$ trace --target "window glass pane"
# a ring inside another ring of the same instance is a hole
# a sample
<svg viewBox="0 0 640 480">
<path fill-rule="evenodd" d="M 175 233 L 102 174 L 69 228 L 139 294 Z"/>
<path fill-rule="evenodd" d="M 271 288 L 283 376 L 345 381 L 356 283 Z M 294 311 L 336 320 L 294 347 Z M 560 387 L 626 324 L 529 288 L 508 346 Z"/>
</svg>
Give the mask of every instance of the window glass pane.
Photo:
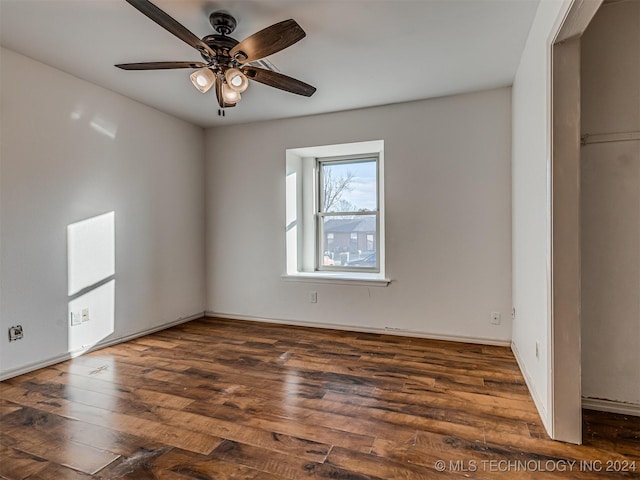
<svg viewBox="0 0 640 480">
<path fill-rule="evenodd" d="M 323 212 L 346 212 L 377 211 L 377 171 L 376 160 L 368 160 L 364 161 L 344 162 L 327 162 L 321 163 L 321 204 Z"/>
<path fill-rule="evenodd" d="M 323 251 L 322 260 L 322 266 L 339 266 L 353 268 L 377 268 L 376 244 L 375 244 L 377 224 L 376 215 L 344 215 L 336 216 L 332 215 L 321 218 L 322 225 L 321 242 Z"/>
</svg>

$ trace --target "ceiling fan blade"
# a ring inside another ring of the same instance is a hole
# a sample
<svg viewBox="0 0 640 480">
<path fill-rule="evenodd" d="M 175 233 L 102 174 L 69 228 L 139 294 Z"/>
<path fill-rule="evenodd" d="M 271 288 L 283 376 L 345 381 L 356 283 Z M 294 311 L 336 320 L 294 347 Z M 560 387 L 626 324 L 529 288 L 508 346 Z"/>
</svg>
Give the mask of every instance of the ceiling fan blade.
<svg viewBox="0 0 640 480">
<path fill-rule="evenodd" d="M 301 81 L 285 75 L 275 72 L 257 67 L 250 66 L 246 66 L 242 68 L 243 73 L 249 78 L 256 81 L 272 87 L 296 94 L 309 97 L 315 93 L 316 88 Z"/>
<path fill-rule="evenodd" d="M 230 55 L 237 58 L 240 62 L 249 62 L 260 59 L 273 54 L 286 48 L 294 44 L 306 36 L 305 32 L 295 20 L 289 19 L 270 26 L 246 38 L 230 50 Z"/>
<path fill-rule="evenodd" d="M 207 66 L 207 64 L 200 62 L 189 62 L 186 61 L 182 62 L 152 62 L 136 63 L 118 64 L 114 66 L 124 70 L 148 70 L 169 69 L 192 68 L 202 68 Z"/>
<path fill-rule="evenodd" d="M 181 24 L 165 12 L 152 3 L 147 0 L 125 0 L 131 5 L 156 23 L 183 41 L 201 52 L 206 52 L 212 59 L 217 54 L 204 42 L 194 34 Z"/>
</svg>

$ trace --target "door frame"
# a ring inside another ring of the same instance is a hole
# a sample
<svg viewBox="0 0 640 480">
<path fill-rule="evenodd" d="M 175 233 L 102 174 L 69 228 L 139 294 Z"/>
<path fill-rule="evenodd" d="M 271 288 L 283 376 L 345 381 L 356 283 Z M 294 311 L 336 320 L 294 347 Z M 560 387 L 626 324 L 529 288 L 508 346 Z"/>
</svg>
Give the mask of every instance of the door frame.
<svg viewBox="0 0 640 480">
<path fill-rule="evenodd" d="M 581 345 L 580 207 L 580 38 L 604 0 L 573 0 L 557 31 L 551 45 L 551 154 L 548 161 L 550 208 L 549 216 L 550 248 L 549 262 L 550 290 L 550 374 L 549 378 L 550 406 L 550 434 L 553 439 L 578 444 L 582 443 Z"/>
</svg>

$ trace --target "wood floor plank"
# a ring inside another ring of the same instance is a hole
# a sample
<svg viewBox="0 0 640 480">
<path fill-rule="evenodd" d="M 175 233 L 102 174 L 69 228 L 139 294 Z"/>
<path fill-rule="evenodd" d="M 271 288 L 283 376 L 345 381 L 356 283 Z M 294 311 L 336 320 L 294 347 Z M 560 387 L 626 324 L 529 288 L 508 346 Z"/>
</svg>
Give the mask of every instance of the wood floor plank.
<svg viewBox="0 0 640 480">
<path fill-rule="evenodd" d="M 367 407 L 337 402 L 332 402 L 324 398 L 321 399 L 298 399 L 295 405 L 282 406 L 271 401 L 267 403 L 270 412 L 282 418 L 303 419 L 307 423 L 312 423 L 326 427 L 344 431 L 359 435 L 372 436 L 377 438 L 381 437 L 398 441 L 406 441 L 415 437 L 416 431 L 413 429 L 387 423 L 383 421 L 371 421 Z"/>
<path fill-rule="evenodd" d="M 46 459 L 20 450 L 7 445 L 10 440 L 3 435 L 0 435 L 0 463 L 0 475 L 4 478 L 19 480 L 26 478 L 43 470 L 49 463 Z M 11 443 L 18 444 L 15 442 L 11 441 Z"/>
<path fill-rule="evenodd" d="M 96 477 L 55 463 L 49 463 L 44 469 L 27 477 L 27 480 L 88 480 Z"/>
<path fill-rule="evenodd" d="M 54 463 L 90 474 L 94 474 L 118 458 L 119 456 L 110 452 L 103 451 L 87 445 L 68 440 L 64 442 L 64 448 L 60 448 L 57 444 L 56 437 L 52 435 L 44 435 L 32 436 L 30 431 L 26 430 L 3 428 L 2 441 L 14 449 L 28 454 L 34 457 L 42 458 Z"/>
<path fill-rule="evenodd" d="M 214 436 L 263 448 L 276 452 L 281 452 L 296 457 L 322 463 L 328 454 L 331 446 L 327 444 L 244 425 L 236 421 L 232 422 L 189 412 L 179 412 L 155 406 L 153 413 L 166 424 L 173 425 L 189 424 L 194 430 L 204 432 Z"/>
<path fill-rule="evenodd" d="M 327 463 L 304 462 L 284 454 L 265 452 L 258 448 L 226 440 L 212 453 L 213 457 L 255 469 L 261 472 L 280 476 L 287 479 L 296 480 L 303 478 L 343 478 L 347 477 L 354 480 L 377 479 L 377 476 L 360 475 Z"/>
<path fill-rule="evenodd" d="M 205 406 L 201 413 L 207 412 L 214 417 L 229 421 L 235 421 L 241 424 L 268 431 L 306 439 L 312 439 L 323 444 L 344 446 L 355 451 L 370 451 L 375 437 L 368 435 L 358 434 L 342 430 L 309 423 L 302 419 L 280 417 L 271 414 L 266 410 L 257 414 L 222 405 L 212 410 Z M 191 411 L 196 411 L 197 405 L 187 407 Z"/>
<path fill-rule="evenodd" d="M 136 454 L 141 450 L 149 451 L 160 450 L 166 447 L 163 443 L 152 442 L 121 432 L 80 421 L 63 417 L 44 411 L 29 407 L 24 407 L 19 411 L 0 419 L 0 427 L 8 432 L 18 429 L 26 430 L 35 438 L 45 438 L 51 434 L 55 434 L 55 443 L 70 441 L 87 445 L 119 455 L 128 457 Z"/>
<path fill-rule="evenodd" d="M 160 457 L 154 462 L 154 466 L 165 470 L 201 480 L 217 479 L 252 480 L 283 480 L 283 477 L 261 471 L 233 462 L 228 462 L 222 459 L 211 456 L 203 456 L 177 449 L 173 449 Z"/>
<path fill-rule="evenodd" d="M 100 472 L 99 478 L 106 480 L 176 480 L 186 480 L 190 478 L 175 472 L 171 472 L 157 467 L 155 463 L 157 459 L 172 449 L 171 446 L 160 450 L 141 450 L 129 457 L 122 457 L 118 460 L 107 467 Z"/>
<path fill-rule="evenodd" d="M 204 480 L 213 479 L 278 480 L 321 479 L 362 480 L 431 479 L 448 478 L 548 480 L 569 479 L 640 478 L 640 418 L 589 411 L 584 411 L 584 446 L 570 445 L 549 440 L 510 348 L 373 334 L 283 326 L 205 317 L 120 345 L 113 346 L 34 372 L 0 382 L 0 479 Z M 560 462 L 636 462 L 635 471 L 602 472 L 584 471 L 556 472 L 524 470 L 508 473 L 491 471 L 489 462 Z M 436 468 L 440 460 L 445 461 L 445 469 Z M 474 464 L 476 471 L 464 470 Z"/>
<path fill-rule="evenodd" d="M 428 375 L 449 374 L 484 378 L 484 376 L 506 381 L 512 381 L 519 372 L 511 368 L 506 371 L 499 369 L 481 368 L 481 366 L 475 367 L 466 364 L 462 365 L 448 361 L 440 360 L 436 362 L 432 361 L 412 361 L 375 357 L 363 356 L 363 360 L 377 363 L 382 368 L 411 368 L 419 370 Z"/>
<path fill-rule="evenodd" d="M 371 477 L 376 476 L 386 479 L 426 480 L 430 480 L 437 477 L 438 472 L 432 469 L 406 463 L 400 463 L 378 455 L 354 452 L 340 448 L 334 448 L 326 461 L 329 465 L 362 475 Z"/>
<path fill-rule="evenodd" d="M 221 439 L 187 429 L 169 426 L 161 423 L 113 412 L 103 409 L 58 398 L 52 398 L 17 387 L 0 384 L 0 398 L 36 408 L 70 418 L 137 436 L 200 453 L 209 453 L 220 443 Z"/>
<path fill-rule="evenodd" d="M 43 384 L 48 383 L 59 385 L 59 390 L 65 392 L 64 398 L 68 398 L 68 394 L 74 391 L 81 395 L 81 390 L 86 390 L 103 396 L 116 397 L 131 402 L 138 402 L 147 405 L 151 405 L 162 404 L 168 408 L 181 409 L 193 402 L 193 399 L 184 397 L 142 388 L 129 388 L 115 387 L 112 382 L 107 382 L 75 375 L 69 375 L 52 369 L 40 371 L 37 375 L 25 376 L 24 381 L 18 382 L 16 378 L 10 383 L 22 385 L 29 381 Z"/>
<path fill-rule="evenodd" d="M 488 405 L 481 403 L 474 404 L 473 412 L 469 412 L 469 402 L 461 399 L 453 392 L 445 391 L 439 392 L 435 391 L 410 389 L 406 392 L 393 392 L 377 390 L 368 395 L 346 395 L 342 393 L 334 392 L 327 393 L 323 399 L 327 401 L 332 401 L 375 409 L 393 411 L 400 413 L 414 414 L 420 416 L 433 416 L 441 412 L 444 419 L 445 414 L 449 418 L 472 415 L 476 419 L 487 419 L 491 420 L 497 418 L 507 421 L 511 420 L 536 422 L 539 417 L 533 412 L 514 409 L 507 409 L 499 405 Z"/>
<path fill-rule="evenodd" d="M 4 400 L 0 399 L 0 418 L 1 418 L 14 412 L 19 410 L 23 407 Z"/>
</svg>

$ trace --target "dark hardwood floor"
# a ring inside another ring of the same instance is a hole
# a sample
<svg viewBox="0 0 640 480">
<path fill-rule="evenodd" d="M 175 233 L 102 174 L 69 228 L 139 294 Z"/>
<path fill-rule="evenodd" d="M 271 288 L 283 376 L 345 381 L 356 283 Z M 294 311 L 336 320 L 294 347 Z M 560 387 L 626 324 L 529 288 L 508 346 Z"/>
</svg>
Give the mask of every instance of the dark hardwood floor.
<svg viewBox="0 0 640 480">
<path fill-rule="evenodd" d="M 475 478 L 571 479 L 640 478 L 640 418 L 584 411 L 585 445 L 578 446 L 549 441 L 509 348 L 398 337 L 292 327 L 206 318 L 109 348 L 0 383 L 0 477 L 8 479 L 244 479 L 406 479 Z"/>
</svg>

